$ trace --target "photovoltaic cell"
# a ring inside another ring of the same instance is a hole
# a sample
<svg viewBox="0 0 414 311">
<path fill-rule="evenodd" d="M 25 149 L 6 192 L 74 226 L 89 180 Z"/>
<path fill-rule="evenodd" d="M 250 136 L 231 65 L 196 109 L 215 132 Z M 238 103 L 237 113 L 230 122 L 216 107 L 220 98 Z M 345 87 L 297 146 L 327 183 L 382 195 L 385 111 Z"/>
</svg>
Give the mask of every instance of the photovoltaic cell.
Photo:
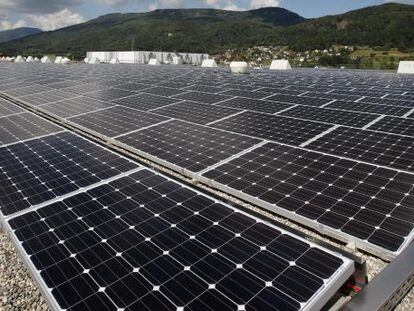
<svg viewBox="0 0 414 311">
<path fill-rule="evenodd" d="M 167 97 L 149 94 L 143 93 L 131 96 L 112 101 L 119 105 L 125 106 L 131 108 L 146 111 L 158 108 L 175 103 L 180 102 L 180 99 L 174 99 Z"/>
<path fill-rule="evenodd" d="M 330 102 L 332 100 L 326 99 L 313 97 L 303 96 L 297 96 L 282 94 L 276 94 L 274 95 L 266 98 L 266 100 L 280 102 L 305 105 L 318 107 L 326 104 Z"/>
<path fill-rule="evenodd" d="M 137 167 L 137 165 L 75 135 L 67 132 L 56 134 L 0 148 L 0 210 L 3 215 L 9 215 L 35 205 L 42 203 L 60 196 L 109 178 Z"/>
<path fill-rule="evenodd" d="M 160 108 L 153 111 L 154 113 L 169 117 L 204 125 L 223 118 L 234 114 L 239 112 L 241 110 L 224 107 L 217 106 L 187 101 L 186 101 Z"/>
<path fill-rule="evenodd" d="M 332 127 L 332 125 L 303 120 L 252 112 L 245 112 L 213 124 L 212 126 L 216 128 L 239 133 L 259 138 L 273 140 L 279 142 L 291 144 L 295 145 L 299 145 L 320 134 Z"/>
<path fill-rule="evenodd" d="M 63 130 L 59 127 L 50 122 L 43 119 L 29 112 L 25 112 L 0 118 L 0 146 L 5 144 L 9 144 L 32 138 L 58 132 Z"/>
<path fill-rule="evenodd" d="M 337 111 L 337 110 L 303 106 L 297 106 L 279 114 L 284 116 L 304 119 L 327 123 L 344 125 L 362 128 L 379 117 L 379 115 L 361 113 L 344 111 Z"/>
<path fill-rule="evenodd" d="M 98 310 L 177 310 L 183 308 L 187 310 L 239 310 L 243 307 L 247 310 L 265 309 L 270 310 L 298 310 L 302 308 L 320 308 L 329 298 L 325 292 L 335 290 L 352 274 L 353 265 L 351 261 L 221 203 L 147 170 L 146 169 L 37 210 L 14 218 L 8 221 L 14 237 L 21 242 L 20 248 L 30 259 L 31 265 L 41 280 L 56 308 L 75 310 L 93 309 Z"/>
<path fill-rule="evenodd" d="M 370 126 L 369 129 L 379 131 L 396 134 L 410 136 L 414 137 L 414 120 L 387 116 Z"/>
<path fill-rule="evenodd" d="M 224 106 L 228 107 L 248 110 L 273 114 L 282 110 L 284 110 L 293 106 L 292 104 L 273 102 L 275 101 L 269 101 L 252 99 L 248 98 L 236 97 L 236 98 L 221 102 L 215 105 L 220 106 Z"/>
<path fill-rule="evenodd" d="M 33 94 L 28 95 L 21 97 L 19 97 L 19 101 L 21 101 L 28 105 L 35 106 L 41 105 L 58 101 L 76 97 L 79 95 L 77 94 L 71 93 L 58 90 L 53 90 L 51 91 L 44 92 Z"/>
<path fill-rule="evenodd" d="M 105 101 L 109 101 L 129 96 L 136 94 L 134 92 L 122 89 L 112 88 L 105 88 L 107 89 L 98 90 L 93 92 L 82 94 L 86 96 Z"/>
<path fill-rule="evenodd" d="M 155 95 L 166 96 L 171 96 L 186 92 L 185 91 L 185 90 L 178 89 L 167 87 L 153 87 L 145 90 L 144 92 L 147 93 Z"/>
<path fill-rule="evenodd" d="M 120 135 L 167 120 L 168 118 L 158 115 L 140 111 L 121 106 L 117 106 L 110 108 L 67 119 L 71 122 L 87 129 L 106 136 L 108 137 L 112 137 Z"/>
<path fill-rule="evenodd" d="M 339 234 L 346 240 L 358 239 L 360 247 L 369 249 L 375 246 L 378 254 L 386 250 L 391 254 L 397 254 L 403 245 L 413 237 L 414 213 L 412 206 L 414 199 L 414 175 L 374 166 L 279 144 L 268 143 L 203 174 L 203 176 L 223 186 L 234 190 L 233 194 L 259 204 L 270 210 L 278 212 L 281 208 L 283 214 L 292 219 L 304 222 L 319 230 L 321 224 L 331 229 L 331 233 Z"/>
<path fill-rule="evenodd" d="M 22 112 L 26 111 L 24 110 L 18 106 L 4 99 L 1 99 L 0 97 L 0 117 L 8 116 L 9 115 L 16 114 Z"/>
<path fill-rule="evenodd" d="M 54 103 L 38 106 L 38 109 L 57 116 L 63 118 L 67 118 L 90 112 L 111 107 L 115 105 L 110 103 L 83 96 L 78 97 L 60 101 Z"/>
<path fill-rule="evenodd" d="M 414 138 L 378 132 L 340 127 L 311 143 L 306 147 L 311 149 L 366 162 L 398 169 L 414 172 Z"/>
<path fill-rule="evenodd" d="M 189 92 L 184 93 L 173 96 L 175 98 L 179 98 L 179 99 L 192 101 L 209 104 L 213 104 L 224 100 L 232 98 L 234 96 L 229 96 L 217 94 L 198 92 L 189 91 Z"/>
<path fill-rule="evenodd" d="M 394 116 L 399 116 L 399 117 L 403 116 L 410 111 L 410 108 L 401 107 L 397 106 L 383 105 L 364 103 L 347 101 L 336 101 L 324 107 L 326 108 L 350 111 L 357 111 L 370 113 L 387 115 Z"/>
<path fill-rule="evenodd" d="M 204 169 L 259 143 L 260 140 L 218 130 L 177 120 L 173 120 L 150 128 L 128 134 L 117 138 L 119 142 L 155 157 L 191 171 L 196 172 Z"/>
</svg>

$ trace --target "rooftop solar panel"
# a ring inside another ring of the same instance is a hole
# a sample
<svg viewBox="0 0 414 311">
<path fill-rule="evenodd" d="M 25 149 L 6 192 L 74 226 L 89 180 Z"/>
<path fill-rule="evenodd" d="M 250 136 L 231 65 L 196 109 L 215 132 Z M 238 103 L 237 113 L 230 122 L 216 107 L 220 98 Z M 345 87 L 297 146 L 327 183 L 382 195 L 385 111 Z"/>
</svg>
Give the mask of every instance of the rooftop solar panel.
<svg viewBox="0 0 414 311">
<path fill-rule="evenodd" d="M 365 97 L 361 99 L 360 102 L 373 103 L 386 105 L 397 106 L 412 108 L 414 107 L 414 105 L 413 101 L 408 101 L 396 100 L 384 98 Z"/>
<path fill-rule="evenodd" d="M 62 128 L 59 127 L 50 122 L 43 119 L 31 113 L 27 112 L 16 114 L 0 118 L 0 146 L 2 145 L 9 144 L 45 135 L 62 131 Z"/>
<path fill-rule="evenodd" d="M 278 116 L 252 112 L 245 112 L 213 124 L 213 127 L 243 134 L 259 138 L 266 139 L 289 144 L 299 145 L 330 129 L 332 125 Z"/>
<path fill-rule="evenodd" d="M 228 96 L 224 95 L 207 93 L 199 92 L 193 92 L 189 91 L 189 92 L 184 93 L 173 96 L 175 98 L 179 98 L 179 99 L 192 101 L 209 104 L 213 104 L 224 100 L 232 98 L 234 96 Z"/>
<path fill-rule="evenodd" d="M 72 98 L 79 96 L 78 94 L 66 92 L 58 90 L 52 90 L 54 91 L 50 91 L 33 94 L 28 95 L 20 97 L 19 96 L 19 101 L 21 101 L 26 104 L 33 106 L 36 106 L 54 102 L 62 100 L 64 100 Z"/>
<path fill-rule="evenodd" d="M 140 111 L 121 106 L 117 106 L 107 109 L 89 113 L 68 119 L 71 123 L 82 127 L 87 130 L 109 137 L 113 137 L 127 133 L 138 129 L 156 124 L 168 120 L 168 118 L 158 115 Z"/>
<path fill-rule="evenodd" d="M 177 120 L 174 120 L 145 129 L 127 134 L 116 139 L 126 146 L 131 147 L 138 151 L 145 153 L 155 158 L 157 161 L 162 160 L 174 165 L 180 169 L 185 169 L 193 172 L 197 172 L 217 163 L 257 144 L 260 143 L 260 140 L 226 132 L 190 123 Z"/>
<path fill-rule="evenodd" d="M 394 256 L 414 238 L 414 212 L 411 207 L 414 197 L 413 187 L 414 175 L 369 165 L 279 144 L 269 143 L 229 161 L 207 172 L 203 176 L 214 181 L 204 180 L 206 182 L 230 193 L 312 227 L 324 233 L 350 241 L 356 240 L 359 247 L 372 251 L 381 256 Z"/>
<path fill-rule="evenodd" d="M 2 91 L 6 94 L 10 96 L 17 97 L 25 96 L 26 95 L 38 93 L 53 90 L 50 88 L 45 86 L 32 84 L 34 85 L 27 86 L 22 88 L 11 89 L 6 91 Z"/>
<path fill-rule="evenodd" d="M 53 115 L 63 118 L 67 118 L 90 112 L 98 110 L 105 109 L 116 105 L 109 102 L 106 102 L 84 96 L 80 96 L 74 98 L 68 99 L 49 104 L 38 106 L 38 109 L 46 112 Z"/>
<path fill-rule="evenodd" d="M 2 117 L 14 114 L 20 113 L 25 111 L 25 110 L 14 104 L 4 99 L 0 98 L 0 117 Z"/>
<path fill-rule="evenodd" d="M 115 100 L 113 102 L 119 105 L 125 106 L 127 107 L 146 111 L 155 109 L 182 101 L 183 100 L 170 98 L 164 96 L 160 96 L 151 94 L 142 93 L 135 95 Z"/>
<path fill-rule="evenodd" d="M 246 214 L 147 170 L 143 170 L 133 174 L 9 220 L 8 225 L 19 249 L 24 254 L 54 309 L 86 310 L 90 309 L 101 310 L 206 310 L 212 307 L 216 310 L 232 310 L 281 309 L 285 310 L 320 309 L 332 295 L 352 273 L 353 265 L 350 260 Z"/>
<path fill-rule="evenodd" d="M 350 128 L 340 127 L 307 145 L 307 148 L 346 157 L 357 160 L 398 169 L 414 172 L 414 138 L 366 130 L 362 130 Z"/>
<path fill-rule="evenodd" d="M 63 132 L 0 148 L 0 210 L 3 215 L 9 215 L 27 208 L 53 199 L 71 192 L 117 175 L 137 167 L 138 166 L 127 160 L 83 139 L 76 135 L 68 132 Z"/>
<path fill-rule="evenodd" d="M 185 90 L 178 89 L 167 87 L 153 87 L 145 90 L 144 92 L 147 93 L 155 95 L 166 96 L 171 96 L 186 92 L 185 91 Z"/>
<path fill-rule="evenodd" d="M 401 135 L 411 136 L 414 137 L 414 120 L 408 118 L 408 119 L 393 117 L 386 116 L 377 122 L 372 125 L 367 129 L 380 131 L 389 133 L 393 133 Z"/>
<path fill-rule="evenodd" d="M 117 85 L 117 87 L 115 88 L 134 92 L 141 92 L 141 91 L 146 89 L 151 88 L 151 86 L 147 84 L 130 82 L 131 83 L 120 84 L 122 85 Z"/>
<path fill-rule="evenodd" d="M 384 105 L 365 103 L 345 101 L 336 101 L 332 103 L 325 106 L 325 108 L 342 110 L 351 111 L 355 111 L 378 114 L 388 115 L 393 116 L 397 116 L 401 117 L 408 113 L 412 109 L 403 107 L 396 106 Z"/>
<path fill-rule="evenodd" d="M 321 122 L 344 125 L 362 128 L 378 118 L 380 115 L 368 114 L 359 112 L 338 111 L 338 110 L 319 108 L 315 107 L 301 106 L 296 106 L 281 113 L 280 115 L 285 116 L 310 120 Z"/>
<path fill-rule="evenodd" d="M 221 102 L 216 105 L 253 111 L 273 114 L 280 111 L 287 109 L 294 106 L 292 104 L 273 102 L 275 101 L 270 101 L 251 99 L 249 98 L 237 97 L 232 99 Z"/>
<path fill-rule="evenodd" d="M 154 113 L 169 117 L 192 122 L 200 124 L 207 124 L 221 119 L 241 112 L 241 110 L 224 107 L 216 106 L 211 105 L 187 101 L 183 101 L 166 107 L 162 107 L 153 111 Z"/>
<path fill-rule="evenodd" d="M 322 106 L 332 101 L 332 100 L 327 99 L 310 97 L 306 96 L 299 96 L 280 94 L 276 94 L 274 95 L 266 98 L 266 100 L 280 102 L 305 105 L 317 107 Z"/>
<path fill-rule="evenodd" d="M 129 96 L 136 94 L 134 92 L 122 89 L 114 88 L 107 88 L 105 89 L 99 90 L 88 93 L 85 93 L 84 96 L 86 96 L 106 101 L 109 101 Z"/>
<path fill-rule="evenodd" d="M 231 89 L 233 90 L 229 90 L 219 93 L 225 95 L 226 95 L 243 97 L 255 99 L 260 99 L 271 96 L 273 94 L 272 93 L 260 91 L 253 91 L 241 90 L 237 90 Z"/>
</svg>

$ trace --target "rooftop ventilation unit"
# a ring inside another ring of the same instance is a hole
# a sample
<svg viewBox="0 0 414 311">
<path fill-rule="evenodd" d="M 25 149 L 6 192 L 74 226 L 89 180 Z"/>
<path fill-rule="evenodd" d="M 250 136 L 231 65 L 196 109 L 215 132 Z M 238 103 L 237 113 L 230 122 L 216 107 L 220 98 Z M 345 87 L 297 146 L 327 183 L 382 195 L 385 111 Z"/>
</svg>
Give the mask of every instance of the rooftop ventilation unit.
<svg viewBox="0 0 414 311">
<path fill-rule="evenodd" d="M 213 59 L 204 59 L 201 65 L 201 67 L 212 68 L 218 67 L 218 66 L 215 60 Z"/>
<path fill-rule="evenodd" d="M 101 63 L 99 59 L 95 57 L 94 57 L 90 59 L 88 63 L 89 64 L 99 64 Z"/>
<path fill-rule="evenodd" d="M 414 74 L 414 61 L 400 61 L 398 69 L 398 73 L 401 74 Z"/>
<path fill-rule="evenodd" d="M 35 62 L 34 61 L 33 57 L 32 56 L 28 56 L 26 60 L 26 62 L 31 63 Z"/>
<path fill-rule="evenodd" d="M 39 63 L 37 62 L 41 62 L 40 61 L 38 57 L 35 57 L 34 60 L 34 62 Z"/>
<path fill-rule="evenodd" d="M 84 58 L 84 63 L 89 63 L 89 60 L 91 59 L 87 58 Z"/>
<path fill-rule="evenodd" d="M 149 60 L 148 65 L 160 65 L 159 61 L 157 60 L 159 59 L 153 58 Z"/>
<path fill-rule="evenodd" d="M 70 59 L 66 57 L 61 60 L 61 64 L 69 64 L 70 63 Z"/>
<path fill-rule="evenodd" d="M 273 60 L 270 66 L 270 69 L 273 70 L 291 70 L 292 68 L 288 60 L 281 59 L 283 60 Z"/>
<path fill-rule="evenodd" d="M 56 64 L 60 64 L 62 61 L 63 57 L 59 56 L 58 55 L 55 59 L 54 63 Z"/>
<path fill-rule="evenodd" d="M 120 64 L 120 62 L 118 58 L 112 58 L 109 63 L 112 64 Z"/>
<path fill-rule="evenodd" d="M 53 62 L 51 60 L 48 56 L 44 56 L 41 60 L 41 63 L 45 63 L 49 64 Z"/>
<path fill-rule="evenodd" d="M 16 63 L 22 63 L 26 62 L 24 58 L 20 55 L 18 55 L 16 59 L 13 61 Z"/>
<path fill-rule="evenodd" d="M 239 74 L 245 74 L 249 73 L 250 69 L 249 65 L 246 62 L 234 61 L 230 63 L 230 69 L 232 73 Z"/>
</svg>

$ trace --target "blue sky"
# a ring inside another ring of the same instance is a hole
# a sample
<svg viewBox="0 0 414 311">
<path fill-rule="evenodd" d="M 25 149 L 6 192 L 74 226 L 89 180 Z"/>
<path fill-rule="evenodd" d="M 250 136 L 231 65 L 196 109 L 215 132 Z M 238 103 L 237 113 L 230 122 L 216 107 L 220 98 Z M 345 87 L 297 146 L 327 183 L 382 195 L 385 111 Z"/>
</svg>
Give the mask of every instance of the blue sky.
<svg viewBox="0 0 414 311">
<path fill-rule="evenodd" d="M 40 28 L 44 30 L 52 30 L 66 26 L 83 22 L 101 15 L 114 12 L 142 12 L 152 10 L 158 8 L 193 8 L 210 7 L 233 10 L 245 10 L 268 6 L 279 6 L 288 9 L 308 18 L 341 13 L 371 5 L 377 5 L 392 1 L 386 0 L 0 0 L 0 30 L 11 29 L 24 26 L 31 26 Z M 398 2 L 410 4 L 414 4 L 414 0 L 403 0 Z"/>
</svg>

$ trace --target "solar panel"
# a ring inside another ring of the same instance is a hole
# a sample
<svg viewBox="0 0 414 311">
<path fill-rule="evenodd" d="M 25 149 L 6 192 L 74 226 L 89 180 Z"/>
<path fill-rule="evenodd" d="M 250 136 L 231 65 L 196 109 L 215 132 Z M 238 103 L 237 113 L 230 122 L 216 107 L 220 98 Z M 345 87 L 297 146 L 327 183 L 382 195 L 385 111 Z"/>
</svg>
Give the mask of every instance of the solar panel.
<svg viewBox="0 0 414 311">
<path fill-rule="evenodd" d="M 144 92 L 147 93 L 155 95 L 166 96 L 171 96 L 186 92 L 185 91 L 185 90 L 178 89 L 167 87 L 153 87 L 145 90 Z"/>
<path fill-rule="evenodd" d="M 351 111 L 357 111 L 370 113 L 387 115 L 394 116 L 403 116 L 410 111 L 410 108 L 401 107 L 397 106 L 383 105 L 365 103 L 345 101 L 336 101 L 332 103 L 325 106 L 325 108 L 342 110 Z"/>
<path fill-rule="evenodd" d="M 93 92 L 82 94 L 86 96 L 105 101 L 109 101 L 129 96 L 136 94 L 134 92 L 122 89 L 114 88 L 105 88 L 107 89 L 98 90 Z"/>
<path fill-rule="evenodd" d="M 368 129 L 373 130 L 381 131 L 383 132 L 392 133 L 414 137 L 414 120 L 395 117 L 386 116 L 380 120 L 369 127 Z"/>
<path fill-rule="evenodd" d="M 11 89 L 3 92 L 6 94 L 13 97 L 19 97 L 31 94 L 33 94 L 41 92 L 49 91 L 52 89 L 50 88 L 45 86 L 39 85 L 34 85 L 36 84 L 32 85 L 21 88 Z"/>
<path fill-rule="evenodd" d="M 47 201 L 120 174 L 138 166 L 127 160 L 83 139 L 76 135 L 68 132 L 63 132 L 0 148 L 0 210 L 3 215 L 8 215 Z"/>
<path fill-rule="evenodd" d="M 130 82 L 131 83 L 120 84 L 122 85 L 117 85 L 116 88 L 133 92 L 141 92 L 141 91 L 146 89 L 151 88 L 151 86 L 147 84 Z"/>
<path fill-rule="evenodd" d="M 240 112 L 241 110 L 224 107 L 217 106 L 187 101 L 183 101 L 185 102 L 181 102 L 154 110 L 153 112 L 164 116 L 192 122 L 200 124 L 207 124 Z"/>
<path fill-rule="evenodd" d="M 127 147 L 132 147 L 135 151 L 142 152 L 155 158 L 157 161 L 162 160 L 174 165 L 180 169 L 185 169 L 194 172 L 200 171 L 259 143 L 260 140 L 222 131 L 207 127 L 177 120 L 173 120 L 145 129 L 127 134 L 116 139 Z"/>
<path fill-rule="evenodd" d="M 190 91 L 185 93 L 184 93 L 173 96 L 175 98 L 180 98 L 178 99 L 193 101 L 201 103 L 212 104 L 228 99 L 232 98 L 234 96 L 228 96 L 224 95 L 207 93 Z"/>
<path fill-rule="evenodd" d="M 0 98 L 0 117 L 2 117 L 14 114 L 20 113 L 25 111 L 25 110 L 14 104 L 4 99 Z"/>
<path fill-rule="evenodd" d="M 169 119 L 162 116 L 136 110 L 121 106 L 117 106 L 106 109 L 67 119 L 72 123 L 86 129 L 108 137 L 113 137 L 124 134 L 145 127 L 153 125 Z"/>
<path fill-rule="evenodd" d="M 270 101 L 251 99 L 249 98 L 237 97 L 232 99 L 221 102 L 215 105 L 229 107 L 260 112 L 273 114 L 280 111 L 287 109 L 294 106 L 292 104 L 273 102 L 275 101 Z"/>
<path fill-rule="evenodd" d="M 362 130 L 350 128 L 340 127 L 311 143 L 306 147 L 308 148 L 319 151 L 346 157 L 357 160 L 398 169 L 414 172 L 414 138 L 366 130 Z"/>
<path fill-rule="evenodd" d="M 41 136 L 62 131 L 62 128 L 59 127 L 50 122 L 43 119 L 31 113 L 27 112 L 16 114 L 0 118 L 0 146 L 2 145 L 14 143 L 23 140 L 30 139 Z"/>
<path fill-rule="evenodd" d="M 90 112 L 94 111 L 108 108 L 113 106 L 116 104 L 113 104 L 84 96 L 80 96 L 70 99 L 64 100 L 49 104 L 38 106 L 38 109 L 53 115 L 63 118 L 67 118 Z"/>
<path fill-rule="evenodd" d="M 259 138 L 271 140 L 295 145 L 299 145 L 328 130 L 332 127 L 332 125 L 278 116 L 252 112 L 245 112 L 213 124 L 213 127 L 243 134 Z"/>
<path fill-rule="evenodd" d="M 379 115 L 361 113 L 344 111 L 337 111 L 337 110 L 303 106 L 297 106 L 281 113 L 280 115 L 285 116 L 298 118 L 316 121 L 350 126 L 357 127 L 361 128 L 373 121 L 377 119 Z"/>
<path fill-rule="evenodd" d="M 414 197 L 412 191 L 414 175 L 348 160 L 279 144 L 269 143 L 255 149 L 205 173 L 206 182 L 237 196 L 259 205 L 336 237 L 349 241 L 356 240 L 358 246 L 384 256 L 384 252 L 394 257 L 414 236 L 414 212 L 411 207 Z"/>
<path fill-rule="evenodd" d="M 155 95 L 143 93 L 131 96 L 119 99 L 112 101 L 116 104 L 124 106 L 135 109 L 146 111 L 156 109 L 165 106 L 173 104 L 182 101 L 179 99 L 174 99 L 162 96 Z"/>
<path fill-rule="evenodd" d="M 260 91 L 253 91 L 243 90 L 239 90 L 231 89 L 233 90 L 228 90 L 221 93 L 220 94 L 226 95 L 243 97 L 247 98 L 256 99 L 261 99 L 269 96 L 273 94 L 272 93 Z"/>
<path fill-rule="evenodd" d="M 276 94 L 274 95 L 266 98 L 266 100 L 280 102 L 305 105 L 318 107 L 324 105 L 328 103 L 333 100 L 326 99 L 310 97 L 306 96 L 298 96 L 282 94 Z"/>
<path fill-rule="evenodd" d="M 411 101 L 396 100 L 384 98 L 365 97 L 361 99 L 360 102 L 368 103 L 372 103 L 385 105 L 398 106 L 412 108 L 414 107 L 414 103 Z"/>
<path fill-rule="evenodd" d="M 65 92 L 58 90 L 53 90 L 51 91 L 43 92 L 19 97 L 19 101 L 23 101 L 22 102 L 31 106 L 36 106 L 45 104 L 76 97 L 79 95 L 77 94 Z"/>
<path fill-rule="evenodd" d="M 229 310 L 281 309 L 285 310 L 320 309 L 353 272 L 352 261 L 222 203 L 145 169 L 138 172 L 9 220 L 8 225 L 19 249 L 25 256 L 40 283 L 45 290 L 48 300 L 55 309 L 86 310 L 90 309 L 101 310 L 202 310 L 206 309 Z"/>
</svg>

